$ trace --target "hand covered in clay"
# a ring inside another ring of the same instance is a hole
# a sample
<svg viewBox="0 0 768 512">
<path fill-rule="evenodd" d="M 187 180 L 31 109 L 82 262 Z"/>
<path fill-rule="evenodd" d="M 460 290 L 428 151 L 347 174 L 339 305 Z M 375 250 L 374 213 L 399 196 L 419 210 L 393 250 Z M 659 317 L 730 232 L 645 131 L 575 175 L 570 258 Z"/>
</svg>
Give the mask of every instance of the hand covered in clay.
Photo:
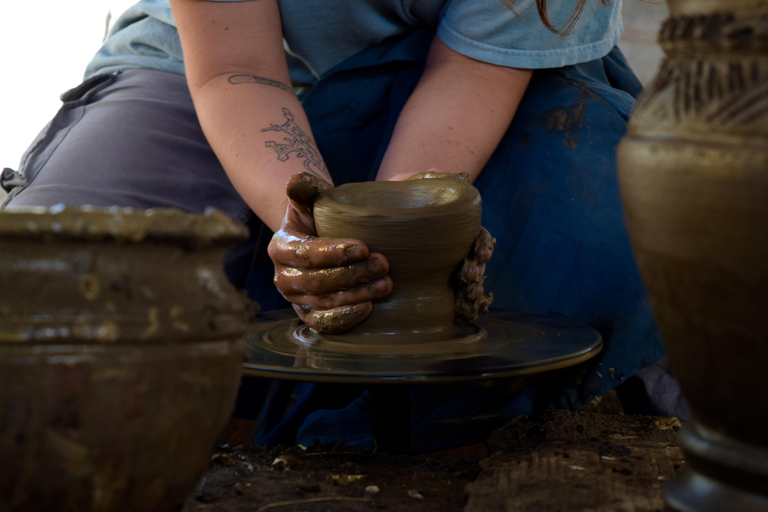
<svg viewBox="0 0 768 512">
<path fill-rule="evenodd" d="M 339 333 L 349 330 L 364 321 L 370 314 L 373 307 L 372 300 L 387 296 L 392 290 L 392 280 L 387 276 L 389 265 L 385 257 L 378 253 L 370 253 L 366 244 L 359 240 L 323 238 L 317 237 L 312 210 L 315 196 L 332 186 L 309 173 L 300 173 L 288 179 L 286 191 L 290 201 L 281 227 L 275 234 L 268 247 L 268 253 L 275 266 L 274 283 L 282 295 L 291 302 L 300 319 L 310 326 L 323 333 Z"/>
<path fill-rule="evenodd" d="M 486 313 L 493 300 L 493 293 L 484 294 L 483 284 L 486 278 L 484 274 L 486 264 L 492 256 L 496 241 L 485 228 L 481 227 L 468 255 L 464 260 L 461 268 L 458 273 L 458 278 L 455 316 L 463 320 L 473 320 L 477 318 L 479 312 Z M 429 170 L 411 177 L 408 179 L 433 179 L 446 178 L 461 179 L 469 181 L 469 173 L 443 173 L 436 170 Z"/>
</svg>

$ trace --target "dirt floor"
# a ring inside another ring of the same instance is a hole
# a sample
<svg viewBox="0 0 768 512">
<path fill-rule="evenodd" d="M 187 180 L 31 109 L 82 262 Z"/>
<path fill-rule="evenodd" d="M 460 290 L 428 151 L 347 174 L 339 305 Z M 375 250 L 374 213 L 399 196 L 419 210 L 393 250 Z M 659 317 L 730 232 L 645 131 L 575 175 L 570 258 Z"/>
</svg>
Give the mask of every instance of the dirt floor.
<svg viewBox="0 0 768 512">
<path fill-rule="evenodd" d="M 674 455 L 668 468 L 646 475 L 647 461 L 639 447 L 660 447 L 679 451 L 675 445 L 676 432 L 680 425 L 676 419 L 641 416 L 609 415 L 586 412 L 548 411 L 540 418 L 519 417 L 493 434 L 486 444 L 461 453 L 406 456 L 353 452 L 347 447 L 298 447 L 224 446 L 214 455 L 209 469 L 195 491 L 184 504 L 183 512 L 201 511 L 220 512 L 248 511 L 253 512 L 308 512 L 376 510 L 449 512 L 465 510 L 470 497 L 469 509 L 482 511 L 498 493 L 492 478 L 485 478 L 504 464 L 521 462 L 530 469 L 531 455 L 536 460 L 553 450 L 558 458 L 582 454 L 595 454 L 579 463 L 587 467 L 591 458 L 599 461 L 585 475 L 594 469 L 590 480 L 602 481 L 601 487 L 609 488 L 617 481 L 620 489 L 638 488 L 641 493 L 653 495 L 648 507 L 634 507 L 630 510 L 657 510 L 660 498 L 656 499 L 662 480 L 674 475 L 682 463 L 681 455 Z M 554 482 L 560 492 L 565 485 L 594 496 L 583 481 L 568 476 L 563 482 Z M 543 477 L 547 483 L 557 476 L 553 474 Z"/>
<path fill-rule="evenodd" d="M 261 511 L 271 510 L 275 512 L 294 511 L 320 512 L 331 511 L 390 510 L 457 512 L 462 510 L 466 502 L 464 491 L 466 484 L 475 480 L 480 471 L 479 460 L 425 456 L 392 456 L 384 454 L 369 455 L 351 452 L 347 447 L 309 447 L 305 450 L 298 447 L 274 447 L 249 446 L 223 450 L 214 455 L 210 469 L 183 508 L 184 512 L 205 510 L 210 512 Z"/>
</svg>

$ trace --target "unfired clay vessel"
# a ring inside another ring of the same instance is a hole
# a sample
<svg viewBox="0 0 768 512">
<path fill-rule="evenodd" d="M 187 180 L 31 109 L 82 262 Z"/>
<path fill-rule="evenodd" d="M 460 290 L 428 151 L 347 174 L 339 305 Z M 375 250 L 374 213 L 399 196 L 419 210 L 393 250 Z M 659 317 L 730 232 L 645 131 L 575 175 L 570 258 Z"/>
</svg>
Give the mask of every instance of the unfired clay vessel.
<svg viewBox="0 0 768 512">
<path fill-rule="evenodd" d="M 619 150 L 620 180 L 626 216 L 637 260 L 675 373 L 693 414 L 679 437 L 687 458 L 686 470 L 663 489 L 666 502 L 677 511 L 768 510 L 768 236 L 768 14 L 768 0 L 668 0 L 671 16 L 664 24 L 659 39 L 667 55 L 656 77 L 641 97 L 632 116 L 629 133 Z"/>
<path fill-rule="evenodd" d="M 455 305 L 455 272 L 469 252 L 480 230 L 481 210 L 482 205 L 479 193 L 468 181 L 456 178 L 436 178 L 393 182 L 372 182 L 347 184 L 325 191 L 315 200 L 314 215 L 318 235 L 322 237 L 354 238 L 364 241 L 372 252 L 382 253 L 390 263 L 390 275 L 394 284 L 392 294 L 375 302 L 371 316 L 359 326 L 341 336 L 323 335 L 329 339 L 353 339 L 360 344 L 402 344 L 445 340 L 463 335 L 457 332 L 453 325 Z"/>
<path fill-rule="evenodd" d="M 171 511 L 189 493 L 206 463 L 217 437 L 231 413 L 240 380 L 243 351 L 241 336 L 246 329 L 249 306 L 223 275 L 222 260 L 226 247 L 248 236 L 245 228 L 221 214 L 189 215 L 170 210 L 151 211 L 54 209 L 0 214 L 0 511 Z"/>
</svg>

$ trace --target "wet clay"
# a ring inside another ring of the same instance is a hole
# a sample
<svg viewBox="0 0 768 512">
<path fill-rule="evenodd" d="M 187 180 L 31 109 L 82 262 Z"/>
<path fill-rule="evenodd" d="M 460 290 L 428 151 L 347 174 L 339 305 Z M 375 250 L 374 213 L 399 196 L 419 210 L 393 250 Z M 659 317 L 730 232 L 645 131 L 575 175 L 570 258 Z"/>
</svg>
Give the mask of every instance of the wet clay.
<svg viewBox="0 0 768 512">
<path fill-rule="evenodd" d="M 455 303 L 455 271 L 469 252 L 480 230 L 482 202 L 479 193 L 469 182 L 459 179 L 445 178 L 394 182 L 371 182 L 347 184 L 322 192 L 315 201 L 314 214 L 318 235 L 323 237 L 360 239 L 367 244 L 371 252 L 381 252 L 389 261 L 394 290 L 388 297 L 375 301 L 372 314 L 365 322 L 342 336 L 323 335 L 328 339 L 348 340 L 352 337 L 361 344 L 406 344 L 428 341 L 439 341 L 462 336 L 453 326 Z"/>
<path fill-rule="evenodd" d="M 172 511 L 191 490 L 209 458 L 210 450 L 232 411 L 240 380 L 244 348 L 242 337 L 252 308 L 223 275 L 223 255 L 228 246 L 248 237 L 245 227 L 216 211 L 196 216 L 173 210 L 141 211 L 126 209 L 51 208 L 0 213 L 0 511 Z"/>
<path fill-rule="evenodd" d="M 115 208 L 108 210 L 53 208 L 0 213 L 0 343 L 164 343 L 227 337 L 243 332 L 247 328 L 248 310 L 253 307 L 231 286 L 223 272 L 222 261 L 227 247 L 248 237 L 246 228 L 217 211 L 193 216 L 176 210 L 141 211 Z"/>
</svg>

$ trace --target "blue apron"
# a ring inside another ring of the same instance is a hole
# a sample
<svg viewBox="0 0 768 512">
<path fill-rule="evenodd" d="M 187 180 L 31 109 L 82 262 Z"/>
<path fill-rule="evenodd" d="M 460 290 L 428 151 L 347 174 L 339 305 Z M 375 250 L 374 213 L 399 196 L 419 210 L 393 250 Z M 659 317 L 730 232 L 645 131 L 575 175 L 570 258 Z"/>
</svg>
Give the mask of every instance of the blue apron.
<svg viewBox="0 0 768 512">
<path fill-rule="evenodd" d="M 483 224 L 499 242 L 487 270 L 486 289 L 494 294 L 494 307 L 567 316 L 591 325 L 603 335 L 604 349 L 597 358 L 573 370 L 558 372 L 523 388 L 517 379 L 414 386 L 410 392 L 411 448 L 417 453 L 470 444 L 481 440 L 513 416 L 533 414 L 546 408 L 577 408 L 621 383 L 625 379 L 665 354 L 632 255 L 622 215 L 616 172 L 616 146 L 626 131 L 628 116 L 641 87 L 617 47 L 606 57 L 578 65 L 535 72 L 514 121 L 475 184 L 483 197 Z M 319 79 L 302 100 L 318 144 L 336 184 L 373 180 L 400 112 L 421 75 L 433 32 L 419 31 L 405 37 L 386 41 L 349 59 Z M 282 384 L 283 393 L 272 392 L 262 408 L 262 418 L 272 415 L 255 438 L 255 443 L 330 443 L 339 441 L 371 449 L 370 395 L 364 388 L 348 385 Z M 265 250 L 271 233 L 264 229 L 248 280 L 248 292 L 265 310 L 289 307 L 273 288 L 271 264 Z M 251 381 L 254 392 L 242 394 L 240 401 L 260 401 L 267 382 Z M 294 404 L 284 416 L 287 399 Z"/>
</svg>

